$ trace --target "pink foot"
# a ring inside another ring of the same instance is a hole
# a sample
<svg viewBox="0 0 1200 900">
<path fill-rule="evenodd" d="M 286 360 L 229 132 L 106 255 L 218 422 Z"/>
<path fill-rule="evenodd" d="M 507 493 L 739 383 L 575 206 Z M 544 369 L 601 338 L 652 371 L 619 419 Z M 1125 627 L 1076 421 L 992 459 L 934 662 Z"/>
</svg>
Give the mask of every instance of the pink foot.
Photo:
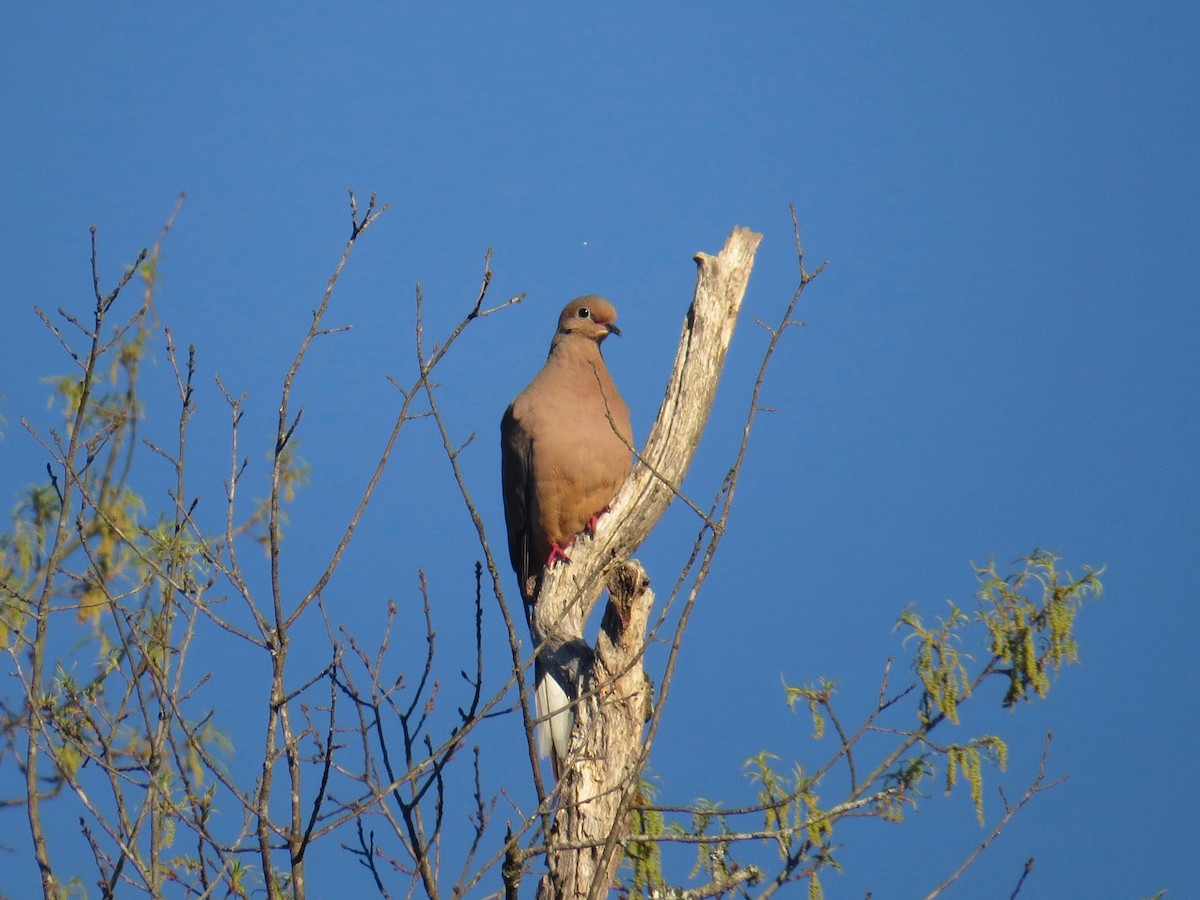
<svg viewBox="0 0 1200 900">
<path fill-rule="evenodd" d="M 585 526 L 585 532 L 593 536 L 595 535 L 597 526 L 600 518 L 602 516 L 610 511 L 610 507 L 605 507 L 605 508 L 591 516 Z"/>
<path fill-rule="evenodd" d="M 564 547 L 556 542 L 552 544 L 551 550 L 545 564 L 546 568 L 552 567 L 556 562 L 560 561 L 569 564 L 570 561 L 565 552 L 574 542 L 575 538 L 573 535 L 566 543 Z"/>
</svg>

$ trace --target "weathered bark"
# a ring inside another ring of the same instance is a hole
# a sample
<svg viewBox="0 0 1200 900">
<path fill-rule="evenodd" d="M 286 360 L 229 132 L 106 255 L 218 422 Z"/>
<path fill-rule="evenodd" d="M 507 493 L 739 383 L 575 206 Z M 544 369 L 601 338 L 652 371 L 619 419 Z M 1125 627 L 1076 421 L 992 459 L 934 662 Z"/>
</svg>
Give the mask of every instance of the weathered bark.
<svg viewBox="0 0 1200 900">
<path fill-rule="evenodd" d="M 596 879 L 600 878 L 601 896 L 614 874 L 622 854 L 610 853 L 607 865 L 604 860 L 605 847 L 615 816 L 619 814 L 625 786 L 637 778 L 637 761 L 649 692 L 641 664 L 643 637 L 654 598 L 643 568 L 634 561 L 615 568 L 609 583 L 610 597 L 595 650 L 581 672 L 580 693 L 571 745 L 571 759 L 562 771 L 560 804 L 553 821 L 547 864 L 549 869 L 539 888 L 540 898 L 585 898 Z"/>
<path fill-rule="evenodd" d="M 638 785 L 637 765 L 650 689 L 642 667 L 646 627 L 653 598 L 645 572 L 637 562 L 626 562 L 664 513 L 689 467 L 711 408 L 761 235 L 741 227 L 734 229 L 719 255 L 697 254 L 698 275 L 693 302 L 684 321 L 680 344 L 660 411 L 632 473 L 599 523 L 594 537 L 581 536 L 568 553 L 572 564 L 555 566 L 546 573 L 534 608 L 533 628 L 542 661 L 575 684 L 576 712 L 568 759 L 562 768 L 559 805 L 548 840 L 547 869 L 537 895 L 544 900 L 604 895 L 622 856 L 603 849 L 629 791 Z M 583 640 L 583 626 L 606 585 L 611 594 L 595 649 Z"/>
</svg>

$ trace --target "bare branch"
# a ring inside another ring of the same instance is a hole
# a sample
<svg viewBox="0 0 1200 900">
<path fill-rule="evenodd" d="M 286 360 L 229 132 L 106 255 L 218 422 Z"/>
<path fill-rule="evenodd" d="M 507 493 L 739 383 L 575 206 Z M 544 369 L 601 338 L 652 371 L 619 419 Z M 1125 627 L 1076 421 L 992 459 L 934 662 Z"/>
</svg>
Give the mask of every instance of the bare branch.
<svg viewBox="0 0 1200 900">
<path fill-rule="evenodd" d="M 957 869 L 926 896 L 926 900 L 933 900 L 958 879 L 968 869 L 1007 826 L 1019 811 L 1023 807 L 1037 794 L 1056 787 L 1067 779 L 1063 776 L 1045 784 L 1047 760 L 1054 733 L 1047 732 L 1038 769 L 1035 778 L 1015 805 L 1006 805 L 1006 812 L 980 844 L 963 862 Z M 1011 897 L 1016 897 L 1026 877 L 1032 869 L 1032 857 L 1026 864 L 1025 871 Z"/>
</svg>

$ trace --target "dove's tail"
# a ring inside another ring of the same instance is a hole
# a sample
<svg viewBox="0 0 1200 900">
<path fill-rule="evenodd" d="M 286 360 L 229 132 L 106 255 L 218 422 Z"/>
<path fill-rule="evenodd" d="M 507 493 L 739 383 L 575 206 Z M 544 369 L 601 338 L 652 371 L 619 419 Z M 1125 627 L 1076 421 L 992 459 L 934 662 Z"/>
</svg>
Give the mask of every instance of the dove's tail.
<svg viewBox="0 0 1200 900">
<path fill-rule="evenodd" d="M 538 662 L 535 666 L 535 692 L 537 716 L 540 720 L 535 727 L 535 738 L 539 755 L 545 757 L 553 752 L 553 765 L 557 777 L 561 764 L 566 760 L 574 717 L 566 690 L 548 669 Z"/>
</svg>

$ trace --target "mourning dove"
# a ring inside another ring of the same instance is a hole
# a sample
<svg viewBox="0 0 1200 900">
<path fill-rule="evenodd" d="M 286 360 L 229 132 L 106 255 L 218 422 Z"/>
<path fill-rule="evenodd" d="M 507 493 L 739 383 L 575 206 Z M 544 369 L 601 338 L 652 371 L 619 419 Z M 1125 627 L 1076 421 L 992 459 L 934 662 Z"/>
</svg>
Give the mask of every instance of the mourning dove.
<svg viewBox="0 0 1200 900">
<path fill-rule="evenodd" d="M 630 471 L 632 438 L 628 411 L 604 363 L 600 344 L 610 334 L 622 334 L 615 324 L 616 310 L 606 299 L 596 296 L 582 296 L 570 302 L 561 313 L 545 366 L 507 408 L 501 424 L 502 482 L 510 558 L 526 605 L 534 603 L 544 567 L 566 559 L 565 552 L 580 531 L 592 530 Z M 568 693 L 541 661 L 535 667 L 535 691 L 539 716 L 548 718 L 537 727 L 537 744 L 543 757 L 553 745 L 556 764 L 565 758 L 573 717 L 568 713 L 552 714 L 569 706 Z"/>
</svg>

